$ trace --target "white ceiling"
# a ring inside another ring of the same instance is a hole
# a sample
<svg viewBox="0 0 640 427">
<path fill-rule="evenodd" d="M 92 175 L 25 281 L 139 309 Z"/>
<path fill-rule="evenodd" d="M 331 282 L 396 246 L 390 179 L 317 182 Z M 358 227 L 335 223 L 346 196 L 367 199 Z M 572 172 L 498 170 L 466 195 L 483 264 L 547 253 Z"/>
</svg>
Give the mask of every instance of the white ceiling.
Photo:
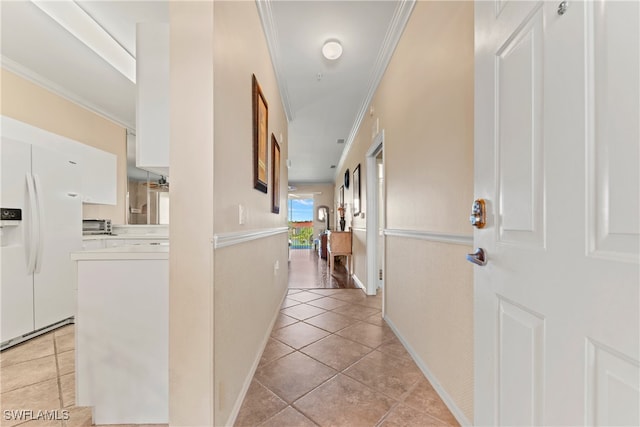
<svg viewBox="0 0 640 427">
<path fill-rule="evenodd" d="M 289 181 L 295 183 L 332 182 L 336 178 L 332 165 L 339 167 L 344 148 L 349 145 L 389 59 L 413 6 L 413 1 L 261 1 L 257 3 L 272 57 L 289 123 Z M 30 0 L 1 1 L 1 49 L 3 66 L 101 114 L 130 129 L 135 130 L 135 84 L 128 79 L 47 15 Z M 111 1 L 77 0 L 77 4 L 113 37 L 131 56 L 135 57 L 135 23 L 147 21 L 168 22 L 168 1 Z M 337 39 L 342 43 L 344 50 L 342 57 L 335 61 L 326 60 L 321 53 L 322 44 L 329 39 Z M 345 139 L 345 144 L 338 144 L 337 139 Z"/>
</svg>

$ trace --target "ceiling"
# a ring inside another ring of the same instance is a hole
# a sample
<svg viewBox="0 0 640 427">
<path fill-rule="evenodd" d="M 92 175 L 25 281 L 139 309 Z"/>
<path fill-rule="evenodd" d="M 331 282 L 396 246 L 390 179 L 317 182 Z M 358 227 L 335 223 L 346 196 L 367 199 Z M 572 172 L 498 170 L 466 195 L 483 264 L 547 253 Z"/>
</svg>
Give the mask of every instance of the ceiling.
<svg viewBox="0 0 640 427">
<path fill-rule="evenodd" d="M 353 139 L 413 6 L 413 1 L 323 1 L 261 1 L 257 4 L 274 65 L 281 95 L 289 123 L 289 182 L 294 183 L 334 182 L 342 160 L 343 152 Z M 135 83 L 46 14 L 47 1 L 1 1 L 2 66 L 111 119 L 135 132 Z M 125 56 L 135 57 L 135 23 L 148 21 L 169 22 L 168 1 L 127 1 L 65 0 L 73 7 L 77 6 L 108 33 L 123 48 Z M 329 39 L 340 40 L 344 50 L 341 57 L 334 61 L 326 60 L 321 53 L 322 44 Z"/>
</svg>

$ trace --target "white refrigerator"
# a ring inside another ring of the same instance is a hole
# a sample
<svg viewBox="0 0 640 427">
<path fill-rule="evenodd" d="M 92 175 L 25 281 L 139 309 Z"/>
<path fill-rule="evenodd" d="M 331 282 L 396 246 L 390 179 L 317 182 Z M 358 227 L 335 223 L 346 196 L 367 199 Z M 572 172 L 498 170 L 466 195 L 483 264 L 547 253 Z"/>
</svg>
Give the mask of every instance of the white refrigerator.
<svg viewBox="0 0 640 427">
<path fill-rule="evenodd" d="M 2 136 L 1 149 L 1 179 L 0 208 L 21 209 L 21 221 L 3 221 L 0 230 L 1 265 L 0 300 L 1 309 L 0 340 L 5 348 L 9 341 L 18 342 L 25 336 L 74 316 L 75 312 L 75 278 L 70 253 L 81 249 L 82 237 L 82 210 L 80 190 L 81 182 L 79 165 L 66 154 Z"/>
</svg>

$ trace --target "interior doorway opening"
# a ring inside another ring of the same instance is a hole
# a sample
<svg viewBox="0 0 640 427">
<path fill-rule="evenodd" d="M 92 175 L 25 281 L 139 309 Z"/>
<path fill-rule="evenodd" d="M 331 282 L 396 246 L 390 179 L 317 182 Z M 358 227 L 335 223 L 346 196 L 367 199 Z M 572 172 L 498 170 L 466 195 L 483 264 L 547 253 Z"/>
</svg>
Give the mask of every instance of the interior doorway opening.
<svg viewBox="0 0 640 427">
<path fill-rule="evenodd" d="M 384 150 L 384 129 L 375 138 L 366 154 L 367 170 L 367 186 L 373 190 L 367 193 L 367 210 L 368 214 L 366 218 L 367 232 L 367 279 L 366 294 L 371 295 L 376 295 L 379 289 L 384 292 L 385 246 L 384 238 L 385 220 L 385 198 L 386 194 L 385 185 Z M 384 312 L 384 294 L 383 295 L 383 314 Z"/>
</svg>

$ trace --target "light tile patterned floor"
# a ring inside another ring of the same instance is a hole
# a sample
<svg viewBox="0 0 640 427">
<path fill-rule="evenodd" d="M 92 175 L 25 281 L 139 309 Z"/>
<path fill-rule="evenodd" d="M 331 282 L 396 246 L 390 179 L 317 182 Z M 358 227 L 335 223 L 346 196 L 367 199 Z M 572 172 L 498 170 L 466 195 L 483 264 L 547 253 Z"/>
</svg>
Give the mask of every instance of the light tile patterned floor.
<svg viewBox="0 0 640 427">
<path fill-rule="evenodd" d="M 457 422 L 381 316 L 381 296 L 368 297 L 359 289 L 290 289 L 235 424 L 239 427 L 334 426 L 365 427 L 372 426 L 398 427 L 457 426 Z"/>
</svg>

